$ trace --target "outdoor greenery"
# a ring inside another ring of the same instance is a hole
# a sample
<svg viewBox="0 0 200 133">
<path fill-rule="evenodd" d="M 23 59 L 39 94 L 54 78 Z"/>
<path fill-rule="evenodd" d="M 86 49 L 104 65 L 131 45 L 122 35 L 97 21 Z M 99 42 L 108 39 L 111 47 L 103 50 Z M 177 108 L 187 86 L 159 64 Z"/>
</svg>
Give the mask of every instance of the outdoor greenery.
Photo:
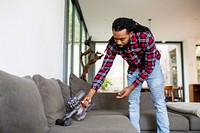
<svg viewBox="0 0 200 133">
<path fill-rule="evenodd" d="M 105 78 L 105 79 L 102 85 L 101 86 L 104 90 L 108 90 L 109 88 L 112 84 L 112 79 L 108 78 Z"/>
</svg>

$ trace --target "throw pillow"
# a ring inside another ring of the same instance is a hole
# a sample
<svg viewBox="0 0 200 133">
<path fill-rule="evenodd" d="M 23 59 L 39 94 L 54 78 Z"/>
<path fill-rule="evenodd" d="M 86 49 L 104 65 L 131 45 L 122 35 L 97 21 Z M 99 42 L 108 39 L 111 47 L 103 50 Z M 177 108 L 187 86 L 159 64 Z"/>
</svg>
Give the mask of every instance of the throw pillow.
<svg viewBox="0 0 200 133">
<path fill-rule="evenodd" d="M 69 86 L 65 83 L 57 79 L 57 81 L 60 86 L 63 98 L 66 103 L 69 99 L 70 98 L 71 98 L 70 94 L 70 90 Z"/>
<path fill-rule="evenodd" d="M 49 128 L 47 122 L 47 120 L 45 114 L 44 107 L 41 96 L 37 87 L 33 80 L 29 77 L 27 78 L 23 78 L 0 71 L 0 125 L 0 132 L 3 133 L 44 133 L 48 132 Z"/>
<path fill-rule="evenodd" d="M 56 119 L 61 119 L 65 116 L 66 112 L 64 104 L 64 102 L 60 87 L 56 80 L 52 78 L 53 79 L 47 79 L 40 75 L 34 75 L 33 78 L 36 84 L 37 85 L 43 100 L 45 110 L 48 123 L 49 127 L 50 126 L 56 125 L 55 124 Z"/>
<path fill-rule="evenodd" d="M 81 90 L 83 90 L 86 94 L 86 96 L 89 91 L 91 86 L 91 84 L 87 82 L 86 82 L 83 80 L 79 78 L 75 75 L 71 73 L 70 76 L 70 81 L 69 79 L 70 85 L 71 96 L 73 97 Z M 97 93 L 93 96 L 92 100 L 94 103 L 94 107 L 93 105 L 92 109 L 99 109 L 100 107 L 100 97 L 98 93 Z"/>
</svg>

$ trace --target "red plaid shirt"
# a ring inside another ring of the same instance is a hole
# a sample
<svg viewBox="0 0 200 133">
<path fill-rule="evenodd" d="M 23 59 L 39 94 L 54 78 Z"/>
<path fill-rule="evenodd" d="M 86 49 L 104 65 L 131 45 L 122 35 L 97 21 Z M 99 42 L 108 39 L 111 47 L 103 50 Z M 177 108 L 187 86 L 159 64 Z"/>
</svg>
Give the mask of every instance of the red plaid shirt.
<svg viewBox="0 0 200 133">
<path fill-rule="evenodd" d="M 135 70 L 138 69 L 140 70 L 140 74 L 137 77 L 133 84 L 135 87 L 139 84 L 143 83 L 143 82 L 153 70 L 154 69 L 156 60 L 159 60 L 161 56 L 159 52 L 156 48 L 154 38 L 151 32 L 139 32 L 134 34 L 133 33 L 132 39 L 131 39 L 129 44 L 128 44 L 123 48 L 119 48 L 112 38 L 112 40 L 111 40 L 107 46 L 106 50 L 106 54 L 104 58 L 103 63 L 100 69 L 94 79 L 91 88 L 97 90 L 98 90 L 103 82 L 109 71 L 117 54 L 122 56 L 123 59 L 126 60 L 129 66 L 128 71 L 129 74 L 134 73 Z"/>
</svg>

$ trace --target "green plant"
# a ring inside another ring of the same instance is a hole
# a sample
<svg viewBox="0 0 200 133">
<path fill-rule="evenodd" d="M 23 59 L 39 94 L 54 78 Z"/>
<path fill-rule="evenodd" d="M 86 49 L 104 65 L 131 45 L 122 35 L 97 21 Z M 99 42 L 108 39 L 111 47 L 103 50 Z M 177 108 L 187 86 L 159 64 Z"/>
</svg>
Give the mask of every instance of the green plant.
<svg viewBox="0 0 200 133">
<path fill-rule="evenodd" d="M 107 90 L 108 89 L 111 84 L 112 86 L 112 81 L 111 83 L 112 80 L 108 78 L 105 78 L 105 79 L 102 85 L 100 86 L 105 90 Z"/>
</svg>

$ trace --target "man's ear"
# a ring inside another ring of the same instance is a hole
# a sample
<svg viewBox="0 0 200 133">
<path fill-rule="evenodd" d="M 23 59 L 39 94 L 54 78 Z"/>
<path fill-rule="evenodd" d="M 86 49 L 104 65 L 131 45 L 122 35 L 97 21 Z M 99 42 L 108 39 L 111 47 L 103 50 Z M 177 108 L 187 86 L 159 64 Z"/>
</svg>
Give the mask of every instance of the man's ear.
<svg viewBox="0 0 200 133">
<path fill-rule="evenodd" d="M 129 37 L 132 38 L 133 34 L 133 31 L 129 33 Z"/>
</svg>

